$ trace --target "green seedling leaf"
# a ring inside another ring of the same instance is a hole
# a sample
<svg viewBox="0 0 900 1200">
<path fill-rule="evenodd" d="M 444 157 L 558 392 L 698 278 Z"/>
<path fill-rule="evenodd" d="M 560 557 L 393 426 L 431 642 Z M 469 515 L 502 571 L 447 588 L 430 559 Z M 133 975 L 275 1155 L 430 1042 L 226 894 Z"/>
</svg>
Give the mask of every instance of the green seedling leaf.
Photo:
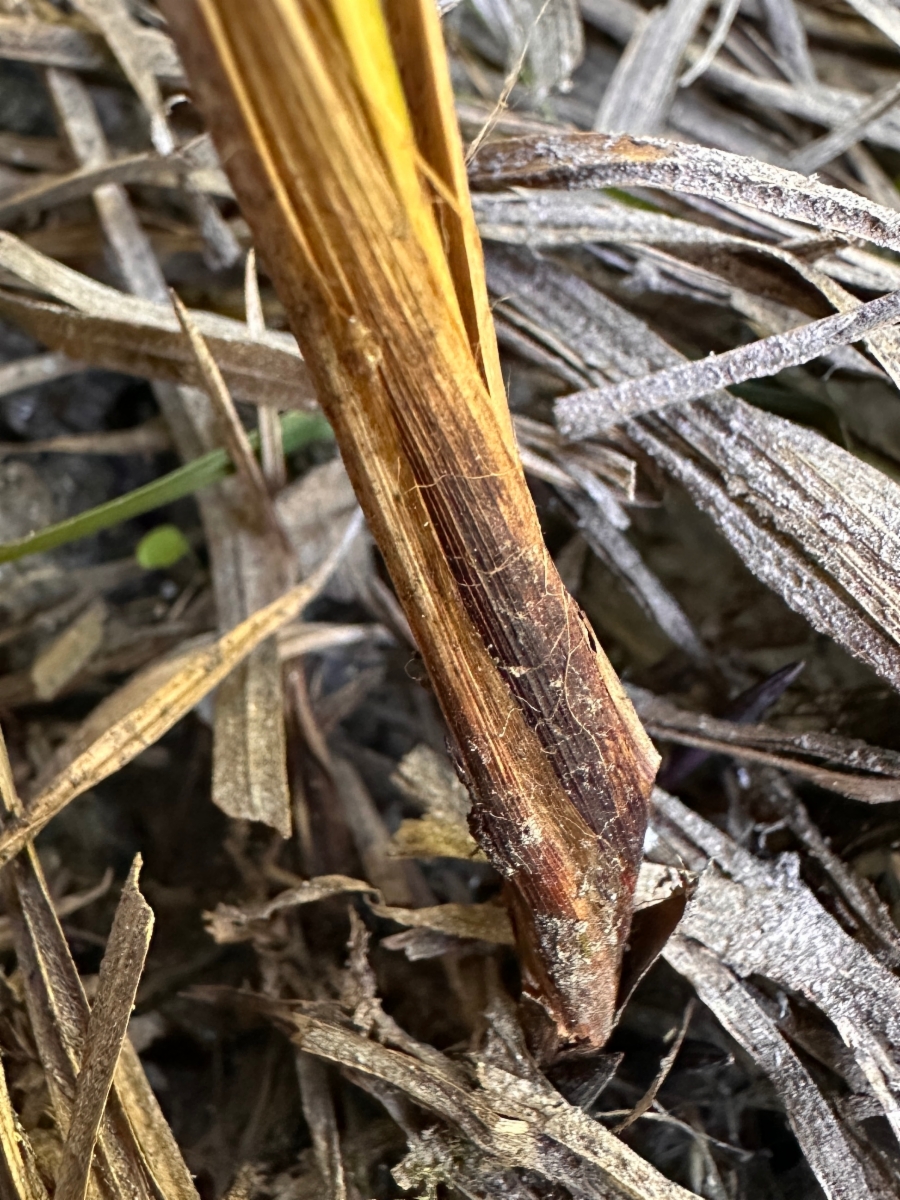
<svg viewBox="0 0 900 1200">
<path fill-rule="evenodd" d="M 219 449 L 202 456 L 142 487 L 68 519 L 46 527 L 18 540 L 0 545 L 0 563 L 16 560 L 30 554 L 48 551 L 119 524 L 134 517 L 163 506 L 222 480 L 234 472 L 234 466 L 224 449 Z M 333 438 L 330 425 L 321 414 L 292 411 L 281 416 L 282 436 L 285 454 L 290 454 L 313 441 Z M 259 436 L 256 432 L 249 436 L 254 452 L 259 452 Z"/>
<path fill-rule="evenodd" d="M 140 540 L 136 549 L 136 557 L 140 566 L 147 570 L 167 569 L 189 553 L 190 547 L 184 535 L 178 527 L 172 524 L 164 524 L 155 527 Z"/>
</svg>

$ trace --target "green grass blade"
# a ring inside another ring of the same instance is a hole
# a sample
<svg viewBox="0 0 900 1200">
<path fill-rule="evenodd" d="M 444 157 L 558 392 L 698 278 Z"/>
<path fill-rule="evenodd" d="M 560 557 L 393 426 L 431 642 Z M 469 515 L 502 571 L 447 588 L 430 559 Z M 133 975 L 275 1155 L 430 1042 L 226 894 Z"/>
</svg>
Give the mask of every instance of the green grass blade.
<svg viewBox="0 0 900 1200">
<path fill-rule="evenodd" d="M 60 522 L 46 527 L 18 540 L 0 545 L 0 565 L 32 554 L 48 551 L 111 527 L 219 482 L 234 472 L 234 467 L 225 450 L 215 450 L 188 463 L 140 488 Z M 285 453 L 290 454 L 312 441 L 333 437 L 330 426 L 321 414 L 289 412 L 281 417 L 282 439 Z M 254 432 L 250 439 L 255 451 L 259 450 L 259 435 Z"/>
</svg>

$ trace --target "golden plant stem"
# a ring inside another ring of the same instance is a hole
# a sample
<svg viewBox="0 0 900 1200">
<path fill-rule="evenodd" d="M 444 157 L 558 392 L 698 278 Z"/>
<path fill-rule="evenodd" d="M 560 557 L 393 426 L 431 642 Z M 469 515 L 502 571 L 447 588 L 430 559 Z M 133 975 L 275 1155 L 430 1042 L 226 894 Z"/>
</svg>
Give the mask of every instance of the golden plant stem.
<svg viewBox="0 0 900 1200">
<path fill-rule="evenodd" d="M 453 736 L 455 757 L 473 795 L 472 827 L 491 860 L 508 880 L 526 991 L 550 1014 L 556 1038 L 599 1046 L 608 1037 L 657 757 L 580 609 L 567 594 L 549 557 L 517 453 L 504 399 L 436 11 L 432 0 L 390 0 L 384 13 L 377 0 L 172 0 L 163 4 L 203 111 L 257 244 L 284 303 L 366 517 L 387 564 Z"/>
</svg>

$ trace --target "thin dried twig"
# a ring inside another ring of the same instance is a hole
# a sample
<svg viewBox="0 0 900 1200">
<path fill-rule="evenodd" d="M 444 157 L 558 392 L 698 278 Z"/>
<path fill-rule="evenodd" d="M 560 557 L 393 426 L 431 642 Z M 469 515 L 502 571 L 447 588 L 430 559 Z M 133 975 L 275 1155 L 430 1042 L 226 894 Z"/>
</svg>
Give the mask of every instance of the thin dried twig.
<svg viewBox="0 0 900 1200">
<path fill-rule="evenodd" d="M 247 501 L 251 516 L 279 531 L 264 477 L 250 442 L 237 414 L 226 383 L 202 335 L 197 328 L 188 311 L 173 291 L 171 297 L 175 313 L 188 340 L 205 385 L 205 389 L 212 403 L 225 447 L 236 468 L 238 476 L 247 494 Z"/>
<path fill-rule="evenodd" d="M 788 733 L 766 725 L 741 723 L 691 712 L 642 689 L 630 687 L 629 693 L 646 728 L 656 738 L 775 767 L 809 780 L 826 789 L 868 803 L 889 803 L 900 800 L 900 756 L 897 752 L 870 746 L 860 741 L 823 733 Z"/>
<path fill-rule="evenodd" d="M 672 1046 L 660 1063 L 659 1069 L 650 1086 L 635 1106 L 631 1113 L 614 1128 L 613 1132 L 620 1133 L 648 1112 L 653 1104 L 659 1091 L 669 1074 L 682 1047 L 697 1003 L 692 999 L 686 1007 L 680 1027 L 676 1028 Z"/>
</svg>

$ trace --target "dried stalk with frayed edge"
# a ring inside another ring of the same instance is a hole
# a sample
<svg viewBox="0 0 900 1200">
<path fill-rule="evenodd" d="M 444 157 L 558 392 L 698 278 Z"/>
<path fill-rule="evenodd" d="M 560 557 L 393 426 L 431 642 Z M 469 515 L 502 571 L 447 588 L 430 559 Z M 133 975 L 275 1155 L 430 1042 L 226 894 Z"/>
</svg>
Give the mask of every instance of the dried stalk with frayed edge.
<svg viewBox="0 0 900 1200">
<path fill-rule="evenodd" d="M 391 573 L 452 733 L 457 763 L 473 795 L 472 826 L 482 846 L 506 878 L 527 991 L 549 1013 L 559 1040 L 600 1046 L 609 1033 L 657 757 L 583 615 L 565 590 L 544 545 L 517 451 L 503 389 L 434 0 L 236 0 L 173 0 L 163 4 L 190 78 L 259 249 L 282 298 L 362 506 Z"/>
</svg>

